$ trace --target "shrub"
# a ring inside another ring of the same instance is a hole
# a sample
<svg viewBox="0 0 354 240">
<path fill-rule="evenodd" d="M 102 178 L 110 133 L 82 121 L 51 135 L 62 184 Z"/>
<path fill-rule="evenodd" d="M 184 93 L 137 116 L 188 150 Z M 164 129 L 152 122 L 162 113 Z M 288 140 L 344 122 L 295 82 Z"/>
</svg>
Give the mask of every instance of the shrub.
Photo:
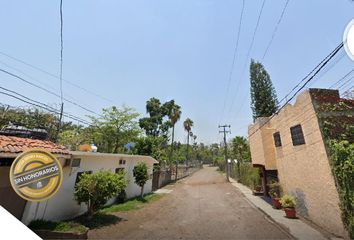
<svg viewBox="0 0 354 240">
<path fill-rule="evenodd" d="M 294 197 L 289 195 L 284 195 L 280 200 L 280 202 L 283 208 L 294 208 L 296 204 L 296 201 Z"/>
<path fill-rule="evenodd" d="M 247 163 L 242 163 L 238 165 L 240 166 L 235 165 L 234 168 L 234 172 L 238 173 L 237 174 L 237 178 L 239 182 L 253 189 L 258 185 L 260 181 L 259 170 L 258 168 L 254 168 L 251 164 Z M 239 170 L 238 168 L 239 166 Z"/>
<path fill-rule="evenodd" d="M 346 140 L 342 141 L 333 140 L 328 143 L 330 151 L 331 161 L 332 170 L 335 177 L 340 199 L 340 206 L 342 213 L 342 219 L 345 226 L 349 233 L 350 238 L 354 239 L 354 179 L 354 143 L 350 143 Z"/>
<path fill-rule="evenodd" d="M 146 164 L 147 163 L 141 162 L 134 166 L 133 173 L 133 174 L 135 178 L 135 183 L 139 186 L 141 187 L 141 192 L 140 197 L 143 198 L 144 186 L 147 181 L 149 178 L 148 172 L 148 168 Z"/>
<path fill-rule="evenodd" d="M 278 183 L 280 182 L 274 182 L 269 184 L 268 183 L 269 191 L 269 195 L 273 198 L 279 198 L 281 194 L 282 189 L 280 184 Z"/>
<path fill-rule="evenodd" d="M 79 204 L 83 202 L 87 203 L 88 209 L 88 214 L 92 215 L 110 199 L 115 196 L 123 189 L 126 187 L 127 183 L 125 179 L 125 173 L 123 172 L 113 173 L 109 171 L 100 171 L 93 174 L 81 174 L 79 182 L 75 186 L 75 194 L 74 192 L 75 199 Z"/>
</svg>

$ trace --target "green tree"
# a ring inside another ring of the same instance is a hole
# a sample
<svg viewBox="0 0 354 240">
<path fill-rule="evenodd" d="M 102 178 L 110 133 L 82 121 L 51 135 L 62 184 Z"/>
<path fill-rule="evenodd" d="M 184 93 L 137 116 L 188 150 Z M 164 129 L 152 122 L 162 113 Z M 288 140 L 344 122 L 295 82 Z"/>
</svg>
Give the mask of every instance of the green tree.
<svg viewBox="0 0 354 240">
<path fill-rule="evenodd" d="M 167 139 L 167 133 L 169 128 L 171 124 L 167 121 L 164 121 L 164 117 L 167 116 L 167 109 L 165 104 L 162 105 L 159 99 L 153 97 L 149 99 L 146 103 L 146 111 L 149 115 L 150 116 L 139 119 L 139 126 L 143 129 L 144 129 L 147 136 L 152 136 L 156 137 L 159 136 L 163 136 Z"/>
<path fill-rule="evenodd" d="M 147 136 L 145 137 L 141 137 L 137 139 L 136 144 L 134 147 L 133 151 L 135 154 L 142 155 L 151 156 L 156 159 L 160 161 L 164 161 L 167 160 L 166 153 L 162 147 L 162 146 L 165 141 L 163 137 L 159 137 Z"/>
<path fill-rule="evenodd" d="M 174 103 L 174 100 L 171 100 L 170 103 L 170 107 L 168 107 L 168 115 L 170 122 L 172 126 L 172 131 L 171 144 L 171 148 L 169 156 L 169 160 L 171 163 L 172 159 L 174 144 L 174 139 L 175 125 L 180 118 L 182 113 L 181 110 L 180 106 Z"/>
<path fill-rule="evenodd" d="M 187 118 L 184 122 L 183 124 L 185 132 L 186 130 L 187 132 L 187 153 L 186 162 L 187 160 L 186 164 L 188 167 L 189 155 L 189 138 L 191 134 L 191 130 L 193 126 L 193 121 L 189 118 Z"/>
<path fill-rule="evenodd" d="M 238 160 L 238 162 L 250 162 L 250 151 L 249 144 L 246 138 L 242 136 L 235 136 L 231 141 L 231 151 L 232 157 Z"/>
<path fill-rule="evenodd" d="M 140 196 L 142 200 L 143 199 L 144 189 L 144 187 L 149 178 L 148 171 L 148 167 L 145 162 L 141 162 L 134 166 L 133 173 L 133 175 L 135 179 L 135 183 L 139 186 L 141 187 L 141 192 Z"/>
<path fill-rule="evenodd" d="M 110 199 L 120 193 L 127 185 L 124 172 L 114 173 L 107 171 L 100 171 L 93 174 L 87 174 L 85 173 L 81 175 L 79 181 L 75 186 L 75 190 L 74 195 L 75 199 L 79 204 L 83 202 L 87 204 L 88 208 L 88 214 L 91 216 Z"/>
<path fill-rule="evenodd" d="M 255 62 L 252 58 L 250 66 L 250 81 L 251 103 L 251 107 L 253 114 L 253 118 L 254 120 L 260 117 L 269 117 L 277 111 L 278 107 L 278 102 L 275 90 L 272 83 L 271 79 L 269 75 L 261 63 Z"/>
<path fill-rule="evenodd" d="M 95 141 L 94 143 L 96 144 L 101 152 L 106 152 L 117 153 L 120 151 L 124 151 L 124 145 L 136 139 L 140 133 L 140 129 L 138 125 L 137 118 L 139 115 L 135 110 L 126 106 L 119 108 L 114 106 L 109 108 L 103 108 L 102 113 L 99 117 L 95 117 L 91 116 L 92 122 L 92 126 L 96 129 L 92 132 L 93 136 L 92 137 Z"/>
</svg>

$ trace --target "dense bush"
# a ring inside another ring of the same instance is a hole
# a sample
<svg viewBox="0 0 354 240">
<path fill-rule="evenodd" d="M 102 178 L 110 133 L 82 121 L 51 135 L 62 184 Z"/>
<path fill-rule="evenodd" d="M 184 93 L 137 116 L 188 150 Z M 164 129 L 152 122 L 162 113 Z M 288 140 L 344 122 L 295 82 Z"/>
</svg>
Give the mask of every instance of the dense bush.
<svg viewBox="0 0 354 240">
<path fill-rule="evenodd" d="M 88 206 L 88 214 L 92 215 L 110 199 L 120 193 L 122 189 L 126 187 L 127 183 L 125 177 L 125 173 L 123 172 L 113 173 L 109 171 L 100 171 L 93 174 L 81 174 L 79 182 L 75 186 L 75 191 L 74 195 L 77 202 L 80 203 L 85 202 Z"/>
<path fill-rule="evenodd" d="M 239 182 L 253 189 L 258 185 L 260 184 L 260 179 L 259 170 L 258 168 L 254 168 L 250 163 L 243 163 L 239 165 L 240 166 L 235 165 L 233 170 L 235 174 L 235 176 Z"/>
<path fill-rule="evenodd" d="M 349 143 L 347 140 L 341 141 L 331 140 L 329 144 L 331 159 L 332 170 L 335 176 L 336 181 L 340 199 L 340 207 L 342 211 L 342 218 L 343 222 L 349 233 L 351 239 L 354 239 L 354 175 L 354 143 Z"/>
</svg>

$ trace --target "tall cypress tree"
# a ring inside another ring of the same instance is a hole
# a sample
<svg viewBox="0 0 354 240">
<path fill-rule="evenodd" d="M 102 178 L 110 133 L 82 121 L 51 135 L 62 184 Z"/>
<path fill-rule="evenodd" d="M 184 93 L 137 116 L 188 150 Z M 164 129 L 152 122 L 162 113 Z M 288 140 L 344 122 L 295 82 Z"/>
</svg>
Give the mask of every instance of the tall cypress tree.
<svg viewBox="0 0 354 240">
<path fill-rule="evenodd" d="M 277 111 L 278 107 L 278 102 L 275 90 L 272 83 L 271 79 L 264 67 L 260 62 L 256 62 L 252 58 L 250 66 L 250 81 L 251 103 L 251 107 L 253 114 L 253 118 L 254 120 L 259 117 L 269 117 Z"/>
</svg>

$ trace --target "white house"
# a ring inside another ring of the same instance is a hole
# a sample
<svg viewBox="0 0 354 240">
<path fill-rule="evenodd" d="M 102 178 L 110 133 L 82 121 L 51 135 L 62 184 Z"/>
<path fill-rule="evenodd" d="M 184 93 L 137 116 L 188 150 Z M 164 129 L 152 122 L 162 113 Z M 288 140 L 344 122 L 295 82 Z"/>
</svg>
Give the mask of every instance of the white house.
<svg viewBox="0 0 354 240">
<path fill-rule="evenodd" d="M 74 187 L 79 175 L 85 172 L 92 173 L 102 170 L 110 170 L 114 172 L 124 169 L 128 183 L 126 189 L 127 197 L 129 198 L 140 195 L 140 187 L 134 183 L 133 170 L 134 166 L 139 162 L 144 162 L 148 165 L 151 178 L 146 184 L 144 189 L 144 193 L 148 193 L 152 191 L 152 178 L 153 164 L 158 162 L 154 158 L 147 156 L 90 152 L 68 151 L 63 147 L 47 141 L 4 136 L 0 136 L 0 167 L 1 179 L 9 179 L 8 175 L 9 167 L 16 156 L 23 151 L 30 148 L 42 148 L 53 153 L 61 162 L 63 169 L 63 179 L 62 184 L 58 192 L 51 198 L 40 203 L 27 201 L 22 199 L 14 193 L 9 183 L 0 184 L 0 204 L 18 218 L 22 220 L 23 223 L 27 224 L 34 219 L 42 219 L 55 221 L 73 218 L 87 211 L 87 206 L 83 202 L 80 206 L 74 199 Z M 111 199 L 107 204 L 113 203 L 115 199 Z M 11 146 L 16 146 L 16 149 L 11 149 Z"/>
</svg>

